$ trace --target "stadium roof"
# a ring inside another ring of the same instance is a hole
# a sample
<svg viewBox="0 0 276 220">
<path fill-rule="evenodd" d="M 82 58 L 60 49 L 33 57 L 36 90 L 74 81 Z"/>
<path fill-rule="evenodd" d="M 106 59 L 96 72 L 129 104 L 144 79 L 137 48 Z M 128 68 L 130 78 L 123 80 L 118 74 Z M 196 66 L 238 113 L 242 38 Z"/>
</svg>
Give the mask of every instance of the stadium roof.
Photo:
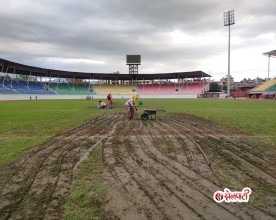
<svg viewBox="0 0 276 220">
<path fill-rule="evenodd" d="M 268 52 L 262 53 L 265 55 L 269 56 L 276 57 L 276 50 L 273 50 Z"/>
<path fill-rule="evenodd" d="M 90 79 L 113 80 L 142 80 L 165 79 L 189 78 L 211 77 L 211 76 L 201 71 L 181 72 L 163 73 L 141 74 L 133 75 L 129 74 L 107 73 L 97 73 L 79 72 L 75 72 L 59 70 L 40 68 L 17 63 L 11 61 L 5 60 L 0 58 L 0 70 L 5 73 L 10 73 L 26 75 L 57 78 L 65 78 L 86 79 Z"/>
</svg>

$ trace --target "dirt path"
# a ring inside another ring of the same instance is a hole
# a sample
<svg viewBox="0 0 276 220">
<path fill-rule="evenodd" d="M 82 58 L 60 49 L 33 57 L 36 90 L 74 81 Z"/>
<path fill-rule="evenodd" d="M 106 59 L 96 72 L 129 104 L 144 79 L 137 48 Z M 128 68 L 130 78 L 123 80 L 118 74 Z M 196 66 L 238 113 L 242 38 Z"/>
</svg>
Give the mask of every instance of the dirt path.
<svg viewBox="0 0 276 220">
<path fill-rule="evenodd" d="M 265 146 L 263 142 L 245 134 L 238 134 L 231 130 L 191 116 L 178 115 L 173 118 L 169 117 L 159 118 L 155 121 L 147 121 L 133 120 L 131 124 L 123 115 L 116 115 L 102 116 L 67 133 L 52 138 L 26 155 L 12 167 L 13 171 L 6 185 L 0 192 L 0 218 L 7 219 L 62 219 L 63 205 L 70 190 L 74 171 L 78 168 L 79 161 L 83 159 L 98 141 L 103 141 L 103 158 L 105 166 L 104 177 L 108 192 L 107 204 L 104 209 L 104 219 L 270 219 L 274 219 L 276 215 L 275 205 L 276 171 L 275 149 Z M 218 204 L 213 201 L 213 193 L 218 190 L 222 191 L 226 187 L 234 191 L 240 191 L 245 187 L 251 187 L 252 193 L 249 204 L 231 203 L 224 203 Z"/>
</svg>

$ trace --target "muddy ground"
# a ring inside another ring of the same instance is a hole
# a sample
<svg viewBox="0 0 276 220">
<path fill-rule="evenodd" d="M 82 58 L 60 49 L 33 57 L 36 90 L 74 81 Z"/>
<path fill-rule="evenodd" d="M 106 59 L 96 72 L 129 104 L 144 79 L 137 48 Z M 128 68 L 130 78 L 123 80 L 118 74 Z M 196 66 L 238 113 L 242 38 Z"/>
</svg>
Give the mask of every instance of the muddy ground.
<svg viewBox="0 0 276 220">
<path fill-rule="evenodd" d="M 88 153 L 100 141 L 103 145 L 104 177 L 108 192 L 106 205 L 103 212 L 103 219 L 251 219 L 276 219 L 276 198 L 275 194 L 276 184 L 276 150 L 251 135 L 243 134 L 192 116 L 180 115 L 158 117 L 158 120 L 141 121 L 136 118 L 130 122 L 121 114 L 101 116 L 81 126 L 63 134 L 58 135 L 50 139 L 40 146 L 33 149 L 12 166 L 0 167 L 0 174 L 5 180 L 6 184 L 0 188 L 0 219 L 61 219 L 63 215 L 63 206 L 69 193 L 73 178 L 73 173 L 77 170 L 81 160 L 85 159 Z M 226 187 L 233 191 L 240 191 L 247 186 L 253 190 L 248 203 L 214 203 L 213 198 L 214 191 L 222 190 Z"/>
</svg>

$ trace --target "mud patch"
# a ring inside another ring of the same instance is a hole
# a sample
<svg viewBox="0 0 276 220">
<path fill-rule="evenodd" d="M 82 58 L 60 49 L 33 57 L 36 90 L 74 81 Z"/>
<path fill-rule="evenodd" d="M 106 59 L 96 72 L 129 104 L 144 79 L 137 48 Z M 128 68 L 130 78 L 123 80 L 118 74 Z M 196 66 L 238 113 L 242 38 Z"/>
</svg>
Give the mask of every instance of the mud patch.
<svg viewBox="0 0 276 220">
<path fill-rule="evenodd" d="M 58 219 L 62 218 L 63 210 L 63 206 L 70 190 L 73 177 L 73 172 L 78 166 L 80 162 L 87 154 L 95 144 L 112 134 L 112 130 L 120 121 L 123 116 L 119 115 L 106 116 L 106 115 L 97 118 L 88 123 L 63 134 L 54 137 L 50 139 L 42 145 L 32 150 L 10 168 L 12 172 L 6 180 L 7 184 L 1 188 L 0 197 L 0 218 L 7 219 Z"/>
<path fill-rule="evenodd" d="M 276 214 L 275 205 L 275 189 L 276 183 L 275 174 L 275 149 L 265 146 L 263 142 L 252 137 L 194 117 L 180 115 L 172 117 L 164 117 L 154 121 L 132 121 L 132 123 L 125 121 L 120 124 L 118 133 L 104 143 L 105 180 L 108 187 L 108 197 L 104 215 L 104 219 L 274 219 Z M 222 191 L 226 187 L 234 191 L 240 191 L 247 186 L 253 190 L 249 204 L 232 203 L 228 204 L 223 203 L 219 204 L 214 202 L 212 197 L 214 192 L 218 190 Z"/>
<path fill-rule="evenodd" d="M 63 215 L 63 206 L 70 191 L 74 172 L 78 167 L 80 161 L 85 159 L 95 144 L 101 141 L 103 145 L 104 178 L 107 189 L 107 201 L 103 212 L 104 219 L 275 219 L 276 215 L 275 205 L 276 195 L 275 148 L 267 146 L 262 141 L 250 136 L 191 116 L 179 115 L 172 117 L 165 117 L 143 122 L 139 120 L 130 121 L 123 115 L 103 115 L 90 122 L 63 134 L 53 137 L 42 145 L 34 149 L 11 167 L 5 169 L 13 171 L 5 178 L 6 185 L 1 185 L 0 200 L 0 218 L 7 219 L 60 219 Z M 246 187 L 250 187 L 253 191 L 248 204 L 232 203 L 227 204 L 223 203 L 219 204 L 213 201 L 213 193 L 218 190 L 222 191 L 226 187 L 233 191 L 240 191 Z M 5 173 L 4 169 L 0 168 L 1 175 Z"/>
</svg>

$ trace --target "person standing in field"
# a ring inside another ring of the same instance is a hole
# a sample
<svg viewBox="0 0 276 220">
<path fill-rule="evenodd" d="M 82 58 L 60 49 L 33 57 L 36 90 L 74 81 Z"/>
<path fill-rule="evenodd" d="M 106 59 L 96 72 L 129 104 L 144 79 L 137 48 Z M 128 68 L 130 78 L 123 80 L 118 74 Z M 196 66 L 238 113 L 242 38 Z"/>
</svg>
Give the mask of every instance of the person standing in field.
<svg viewBox="0 0 276 220">
<path fill-rule="evenodd" d="M 112 108 L 112 95 L 110 92 L 107 97 L 108 102 L 110 107 L 111 110 Z"/>
<path fill-rule="evenodd" d="M 139 95 L 137 94 L 136 94 L 132 96 L 133 104 L 135 107 L 136 105 L 137 103 L 136 104 L 138 97 L 139 99 Z M 135 109 L 137 112 L 137 110 L 136 106 Z"/>
</svg>

